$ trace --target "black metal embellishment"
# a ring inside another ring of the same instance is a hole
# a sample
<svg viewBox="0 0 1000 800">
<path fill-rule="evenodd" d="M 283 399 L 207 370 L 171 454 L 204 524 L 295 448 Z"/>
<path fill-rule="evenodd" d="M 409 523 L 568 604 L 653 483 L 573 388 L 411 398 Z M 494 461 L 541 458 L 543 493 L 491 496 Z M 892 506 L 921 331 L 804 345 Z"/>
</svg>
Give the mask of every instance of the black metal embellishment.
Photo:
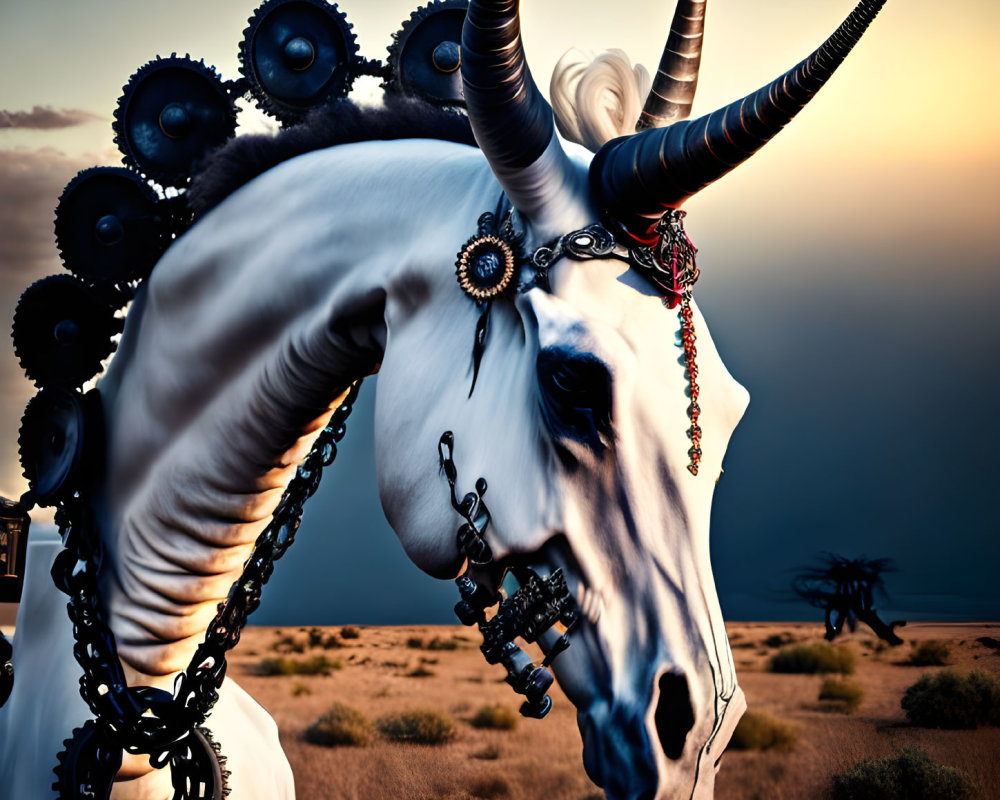
<svg viewBox="0 0 1000 800">
<path fill-rule="evenodd" d="M 548 289 L 548 272 L 557 260 L 563 256 L 576 260 L 612 258 L 628 263 L 661 290 L 670 308 L 676 307 L 685 291 L 690 291 L 699 274 L 695 262 L 696 249 L 684 231 L 683 222 L 686 212 L 675 209 L 667 209 L 657 226 L 658 240 L 654 246 L 622 244 L 603 224 L 594 224 L 566 234 L 535 250 L 530 260 L 537 274 L 534 284 Z"/>
<path fill-rule="evenodd" d="M 387 61 L 387 79 L 384 85 L 387 91 L 419 97 L 438 106 L 464 107 L 465 103 L 462 78 L 460 70 L 462 29 L 468 5 L 467 0 L 436 0 L 418 8 L 394 35 Z"/>
<path fill-rule="evenodd" d="M 476 481 L 475 491 L 467 493 L 460 502 L 456 493 L 457 471 L 453 458 L 454 434 L 448 430 L 439 439 L 439 461 L 450 486 L 452 505 L 465 520 L 457 532 L 458 545 L 469 561 L 469 568 L 455 580 L 462 599 L 455 607 L 456 614 L 464 626 L 477 625 L 483 637 L 482 652 L 489 664 L 501 663 L 507 671 L 506 680 L 516 692 L 525 696 L 519 712 L 526 717 L 543 718 L 551 709 L 551 698 L 546 694 L 554 680 L 547 666 L 570 645 L 568 633 L 579 620 L 579 612 L 561 569 L 556 569 L 546 580 L 528 567 L 498 565 L 484 536 L 491 517 L 483 499 L 487 486 L 482 476 Z M 539 666 L 531 657 L 513 641 L 519 637 L 531 644 L 557 623 L 566 628 Z M 506 597 L 501 586 L 510 571 L 521 586 L 510 597 Z M 492 618 L 486 619 L 486 609 L 497 606 Z"/>
<path fill-rule="evenodd" d="M 668 208 L 656 225 L 657 241 L 653 247 L 624 245 L 603 225 L 597 224 L 563 235 L 549 244 L 536 249 L 530 260 L 535 270 L 531 283 L 518 290 L 537 286 L 549 290 L 549 270 L 562 255 L 577 260 L 613 258 L 626 262 L 653 283 L 661 292 L 663 304 L 671 310 L 680 305 L 680 344 L 683 348 L 690 401 L 687 410 L 690 426 L 687 433 L 691 440 L 687 470 L 697 477 L 702 454 L 699 398 L 700 390 L 697 382 L 696 341 L 691 302 L 694 285 L 700 274 L 696 264 L 696 249 L 685 232 L 682 222 L 687 212 Z"/>
<path fill-rule="evenodd" d="M 262 589 L 273 572 L 274 564 L 294 541 L 305 501 L 318 489 L 323 468 L 333 463 L 361 381 L 351 386 L 287 488 L 267 528 L 259 536 L 239 578 L 231 588 L 185 671 L 176 677 L 173 694 L 151 687 L 129 687 L 119 661 L 114 634 L 105 621 L 98 585 L 102 557 L 101 544 L 84 486 L 67 495 L 60 492 L 56 517 L 65 548 L 53 563 L 52 576 L 57 587 L 70 597 L 67 607 L 74 631 L 74 655 L 83 670 L 79 691 L 96 718 L 75 731 L 58 758 L 54 787 L 61 800 L 107 797 L 124 753 L 148 755 L 153 768 L 170 767 L 175 800 L 221 800 L 227 795 L 225 761 L 204 724 L 214 705 L 227 670 L 226 653 L 237 645 L 248 616 L 259 606 Z"/>
<path fill-rule="evenodd" d="M 0 708 L 4 705 L 9 697 L 13 688 L 14 682 L 14 671 L 12 661 L 13 649 L 9 640 L 0 631 Z"/>
<path fill-rule="evenodd" d="M 511 285 L 521 259 L 519 254 L 524 240 L 524 233 L 514 233 L 511 208 L 498 225 L 497 215 L 491 212 L 485 212 L 478 218 L 477 233 L 467 241 L 457 256 L 456 275 L 459 283 L 465 293 L 476 300 L 480 313 L 477 321 L 473 352 L 473 375 L 469 393 L 470 398 L 475 387 L 488 336 L 490 313 L 493 299 L 505 293 Z"/>
</svg>

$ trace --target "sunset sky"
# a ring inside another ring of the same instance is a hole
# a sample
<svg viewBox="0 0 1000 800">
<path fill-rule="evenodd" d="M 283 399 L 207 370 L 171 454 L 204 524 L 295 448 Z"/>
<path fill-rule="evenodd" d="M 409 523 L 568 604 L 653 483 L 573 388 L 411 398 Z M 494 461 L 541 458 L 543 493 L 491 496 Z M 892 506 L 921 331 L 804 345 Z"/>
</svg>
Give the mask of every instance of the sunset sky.
<svg viewBox="0 0 1000 800">
<path fill-rule="evenodd" d="M 890 0 L 866 36 L 818 97 L 765 150 L 685 206 L 702 273 L 696 293 L 724 361 L 752 395 L 750 407 L 730 446 L 714 509 L 712 552 L 723 610 L 731 619 L 800 618 L 812 612 L 786 600 L 792 573 L 824 551 L 893 558 L 899 571 L 888 576 L 887 617 L 999 619 L 995 574 L 999 558 L 1000 347 L 1000 109 L 996 99 L 1000 80 L 1000 4 L 993 0 Z M 19 293 L 34 280 L 61 270 L 52 235 L 52 211 L 64 184 L 81 168 L 118 161 L 109 123 L 122 86 L 137 67 L 157 55 L 188 52 L 216 66 L 225 78 L 237 78 L 237 48 L 254 0 L 99 0 L 1 0 L 0 13 L 0 317 L 10 320 Z M 409 565 L 378 511 L 372 484 L 355 482 L 372 472 L 370 407 L 362 407 L 352 419 L 346 448 L 309 507 L 298 542 L 277 570 L 255 622 L 449 622 L 455 587 L 434 582 Z M 787 70 L 823 41 L 852 8 L 851 0 L 711 0 L 695 116 L 739 98 Z M 557 58 L 571 46 L 597 51 L 616 46 L 653 70 L 667 35 L 673 3 L 525 0 L 522 15 L 528 62 L 544 91 Z M 9 343 L 0 348 L 0 494 L 21 494 L 16 440 L 20 414 L 34 389 L 23 379 Z M 379 58 L 414 5 L 398 0 L 343 0 L 364 57 Z M 248 131 L 273 128 L 257 111 L 240 116 Z"/>
</svg>

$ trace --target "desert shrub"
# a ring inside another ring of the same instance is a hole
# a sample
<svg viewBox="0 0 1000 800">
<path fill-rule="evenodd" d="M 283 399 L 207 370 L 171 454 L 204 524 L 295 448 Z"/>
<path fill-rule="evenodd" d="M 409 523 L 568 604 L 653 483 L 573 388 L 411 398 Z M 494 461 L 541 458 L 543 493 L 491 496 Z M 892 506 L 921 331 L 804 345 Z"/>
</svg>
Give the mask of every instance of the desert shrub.
<svg viewBox="0 0 1000 800">
<path fill-rule="evenodd" d="M 410 649 L 424 649 L 424 640 L 419 637 L 409 637 L 406 641 L 406 647 Z"/>
<path fill-rule="evenodd" d="M 494 745 L 488 745 L 481 750 L 471 753 L 470 757 L 475 759 L 492 761 L 500 758 L 500 749 Z"/>
<path fill-rule="evenodd" d="M 373 731 L 372 723 L 363 713 L 336 701 L 330 708 L 305 730 L 304 735 L 305 739 L 314 744 L 329 746 L 364 746 L 370 741 Z"/>
<path fill-rule="evenodd" d="M 1000 685 L 995 678 L 987 673 L 977 670 L 964 675 L 948 671 L 932 675 L 923 675 L 918 682 L 907 688 L 901 701 L 901 705 L 911 723 L 920 727 L 955 729 L 971 729 L 983 725 L 1000 725 Z"/>
<path fill-rule="evenodd" d="M 518 719 L 517 714 L 505 707 L 497 705 L 487 705 L 481 707 L 471 719 L 470 722 L 475 728 L 501 730 L 513 730 L 516 726 Z"/>
<path fill-rule="evenodd" d="M 434 676 L 436 673 L 421 664 L 405 674 L 406 677 L 421 678 Z"/>
<path fill-rule="evenodd" d="M 406 743 L 436 745 L 448 742 L 455 737 L 455 726 L 451 718 L 435 710 L 416 710 L 379 718 L 376 722 L 376 726 L 381 733 L 391 740 Z"/>
<path fill-rule="evenodd" d="M 322 631 L 315 626 L 307 631 L 308 648 L 320 647 L 323 639 Z"/>
<path fill-rule="evenodd" d="M 470 791 L 475 797 L 490 800 L 508 795 L 510 792 L 510 786 L 507 780 L 501 775 L 488 775 L 473 780 L 469 787 Z"/>
<path fill-rule="evenodd" d="M 354 626 L 343 626 L 340 631 L 340 637 L 345 640 L 354 639 L 360 639 L 360 631 L 358 627 Z"/>
<path fill-rule="evenodd" d="M 948 647 L 945 643 L 932 640 L 927 640 L 916 643 L 911 643 L 911 653 L 905 663 L 914 666 L 941 666 L 947 664 L 950 652 Z"/>
<path fill-rule="evenodd" d="M 917 749 L 904 749 L 892 757 L 864 760 L 833 777 L 833 800 L 965 800 L 972 797 L 972 787 L 969 777 L 959 769 L 934 763 L 924 751 Z"/>
<path fill-rule="evenodd" d="M 864 693 L 860 685 L 852 680 L 836 678 L 825 678 L 821 687 L 818 699 L 832 701 L 838 704 L 846 713 L 851 714 L 860 706 Z"/>
<path fill-rule="evenodd" d="M 434 637 L 426 644 L 426 649 L 432 651 L 452 651 L 457 649 L 458 645 L 456 641 L 449 639 L 443 639 L 439 637 Z"/>
<path fill-rule="evenodd" d="M 770 658 L 770 671 L 778 673 L 800 673 L 804 674 L 833 673 L 852 674 L 855 666 L 855 657 L 852 651 L 846 647 L 817 643 L 809 643 L 786 647 Z"/>
<path fill-rule="evenodd" d="M 295 682 L 290 689 L 292 696 L 296 697 L 311 694 L 311 689 L 307 684 L 300 682 Z"/>
<path fill-rule="evenodd" d="M 285 635 L 278 638 L 272 645 L 272 650 L 281 653 L 302 653 L 305 649 L 305 645 L 290 635 Z"/>
<path fill-rule="evenodd" d="M 787 634 L 774 634 L 769 636 L 763 641 L 763 645 L 770 648 L 779 648 L 791 642 L 792 638 Z"/>
<path fill-rule="evenodd" d="M 316 675 L 328 675 L 330 671 L 342 668 L 342 663 L 335 660 L 329 660 L 325 655 L 318 655 L 308 659 L 299 660 L 282 657 L 262 659 L 257 668 L 257 674 L 265 676 Z"/>
<path fill-rule="evenodd" d="M 321 646 L 325 649 L 336 649 L 345 647 L 344 643 L 339 638 L 335 633 L 331 633 L 322 640 Z"/>
<path fill-rule="evenodd" d="M 773 750 L 783 752 L 792 750 L 797 734 L 789 724 L 766 713 L 749 711 L 744 714 L 734 731 L 729 747 L 738 750 Z"/>
</svg>

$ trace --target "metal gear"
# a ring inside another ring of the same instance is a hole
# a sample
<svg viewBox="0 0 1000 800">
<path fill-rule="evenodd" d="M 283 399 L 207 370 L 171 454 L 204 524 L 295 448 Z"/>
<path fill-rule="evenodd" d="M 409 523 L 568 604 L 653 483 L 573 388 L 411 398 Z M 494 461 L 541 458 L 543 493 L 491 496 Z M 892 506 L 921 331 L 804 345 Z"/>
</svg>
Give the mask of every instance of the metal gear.
<svg viewBox="0 0 1000 800">
<path fill-rule="evenodd" d="M 71 738 L 63 741 L 64 749 L 57 756 L 58 763 L 53 769 L 57 780 L 51 785 L 60 800 L 82 800 L 87 797 L 96 800 L 108 800 L 115 776 L 121 765 L 123 749 L 113 742 L 106 728 L 98 725 L 94 720 L 89 720 L 82 726 L 74 730 Z"/>
<path fill-rule="evenodd" d="M 188 182 L 194 165 L 212 149 L 222 144 L 235 134 L 237 108 L 225 85 L 213 68 L 187 57 L 173 55 L 168 58 L 157 58 L 141 67 L 126 84 L 114 114 L 115 141 L 123 154 L 123 162 L 164 186 L 181 187 Z"/>
<path fill-rule="evenodd" d="M 170 761 L 171 779 L 174 790 L 173 800 L 224 800 L 229 794 L 228 778 L 230 774 L 226 767 L 226 757 L 221 754 L 221 749 L 207 727 L 197 727 L 176 746 Z"/>
<path fill-rule="evenodd" d="M 18 440 L 20 461 L 24 476 L 29 482 L 31 500 L 42 506 L 52 505 L 76 491 L 79 476 L 92 448 L 90 444 L 95 438 L 95 420 L 99 420 L 92 397 L 52 387 L 44 389 L 29 401 L 23 414 Z"/>
<path fill-rule="evenodd" d="M 101 362 L 116 349 L 111 338 L 122 331 L 123 322 L 97 293 L 76 278 L 65 274 L 46 277 L 31 285 L 21 296 L 14 314 L 12 333 L 15 353 L 28 378 L 40 386 L 78 387 L 102 370 Z"/>
<path fill-rule="evenodd" d="M 71 738 L 64 740 L 64 748 L 57 756 L 57 765 L 52 769 L 57 777 L 51 788 L 57 792 L 59 800 L 107 800 L 110 796 L 115 776 L 120 768 L 123 751 L 113 738 L 108 729 L 89 719 L 83 726 L 74 730 Z M 228 781 L 229 771 L 224 768 L 226 760 L 207 728 L 196 728 L 175 746 L 174 755 L 170 758 L 171 780 L 174 791 L 171 800 L 225 800 L 229 793 Z"/>
<path fill-rule="evenodd" d="M 118 284 L 147 277 L 169 242 L 168 221 L 158 208 L 158 199 L 155 192 L 137 173 L 123 167 L 94 167 L 79 172 L 63 191 L 56 209 L 55 226 L 56 241 L 66 268 L 91 285 Z"/>
<path fill-rule="evenodd" d="M 468 0 L 437 0 L 415 10 L 393 37 L 393 42 L 388 49 L 388 62 L 389 78 L 385 85 L 387 91 L 408 96 L 414 96 L 438 105 L 464 107 L 465 103 L 460 69 L 462 29 L 468 7 Z"/>
<path fill-rule="evenodd" d="M 6 703 L 12 691 L 14 683 L 14 671 L 12 663 L 13 648 L 9 641 L 0 631 L 0 708 Z"/>
<path fill-rule="evenodd" d="M 320 0 L 266 0 L 249 19 L 239 51 L 240 68 L 259 107 L 285 124 L 293 124 L 301 120 L 308 111 L 334 98 L 346 96 L 354 80 L 363 69 L 357 56 L 358 50 L 352 26 L 336 5 Z"/>
</svg>

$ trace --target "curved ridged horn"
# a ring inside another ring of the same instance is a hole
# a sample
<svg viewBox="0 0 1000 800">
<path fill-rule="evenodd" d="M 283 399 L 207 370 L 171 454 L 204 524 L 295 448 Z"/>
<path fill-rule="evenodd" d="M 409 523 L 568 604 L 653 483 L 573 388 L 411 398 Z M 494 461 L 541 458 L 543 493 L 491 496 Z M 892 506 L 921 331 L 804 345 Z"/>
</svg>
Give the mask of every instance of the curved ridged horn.
<svg viewBox="0 0 1000 800">
<path fill-rule="evenodd" d="M 707 0 L 678 0 L 667 41 L 645 106 L 635 127 L 636 131 L 666 126 L 689 117 L 697 85 L 702 48 L 706 4 Z"/>
<path fill-rule="evenodd" d="M 537 226 L 555 225 L 559 205 L 572 199 L 566 183 L 577 183 L 578 178 L 556 137 L 552 110 L 534 82 L 526 62 L 521 41 L 518 0 L 474 0 L 470 3 L 463 30 L 461 50 L 461 67 L 467 111 L 477 141 L 492 169 L 514 206 Z"/>
<path fill-rule="evenodd" d="M 886 0 L 861 0 L 844 22 L 814 53 L 781 77 L 748 96 L 697 120 L 680 122 L 665 128 L 649 130 L 607 142 L 591 162 L 590 181 L 600 207 L 612 225 L 622 227 L 635 241 L 650 245 L 656 240 L 655 225 L 667 208 L 674 208 L 743 162 L 781 130 L 829 79 L 882 8 Z"/>
</svg>

